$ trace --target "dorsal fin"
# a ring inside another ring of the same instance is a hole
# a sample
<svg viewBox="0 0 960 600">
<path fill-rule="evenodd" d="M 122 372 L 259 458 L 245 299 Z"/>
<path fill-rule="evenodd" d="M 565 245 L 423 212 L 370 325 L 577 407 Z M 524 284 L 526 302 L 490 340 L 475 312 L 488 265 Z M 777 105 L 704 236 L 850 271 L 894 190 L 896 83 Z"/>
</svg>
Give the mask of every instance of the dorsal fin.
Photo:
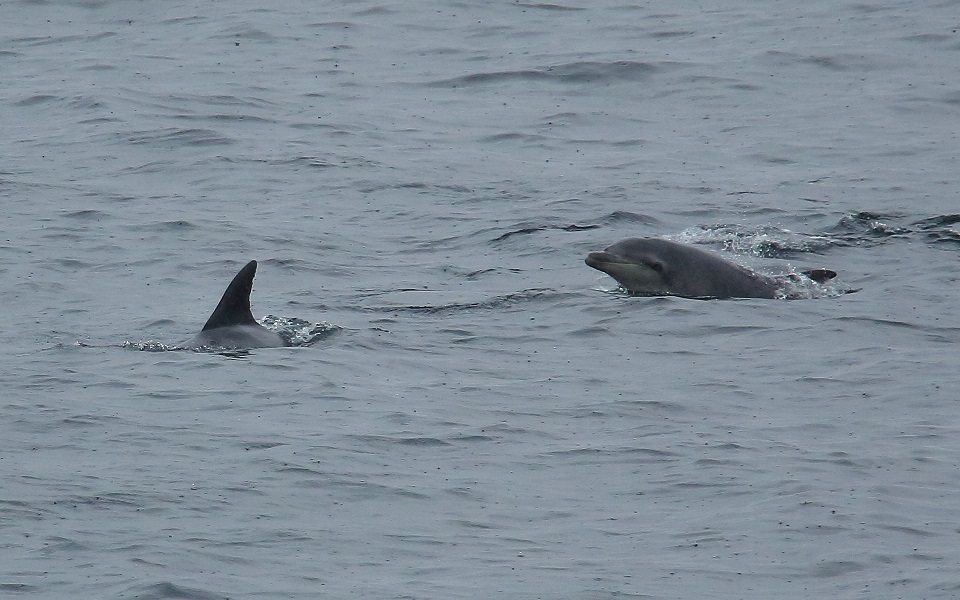
<svg viewBox="0 0 960 600">
<path fill-rule="evenodd" d="M 257 324 L 252 314 L 249 297 L 252 289 L 253 280 L 257 269 L 257 262 L 252 260 L 240 270 L 228 286 L 216 308 L 204 326 L 202 331 L 234 325 L 240 325 Z"/>
<path fill-rule="evenodd" d="M 803 271 L 803 274 L 818 283 L 824 283 L 836 277 L 837 273 L 831 270 L 825 269 L 815 269 Z"/>
</svg>

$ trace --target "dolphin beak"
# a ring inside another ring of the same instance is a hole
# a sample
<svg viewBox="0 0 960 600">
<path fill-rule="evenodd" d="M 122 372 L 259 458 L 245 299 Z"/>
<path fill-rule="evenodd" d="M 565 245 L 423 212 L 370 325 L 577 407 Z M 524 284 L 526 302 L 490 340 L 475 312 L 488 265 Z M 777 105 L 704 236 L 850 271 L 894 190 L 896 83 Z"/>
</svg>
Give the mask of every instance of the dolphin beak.
<svg viewBox="0 0 960 600">
<path fill-rule="evenodd" d="M 590 252 L 584 262 L 591 267 L 600 270 L 604 270 L 603 266 L 607 264 L 617 262 L 614 256 L 606 252 Z"/>
</svg>

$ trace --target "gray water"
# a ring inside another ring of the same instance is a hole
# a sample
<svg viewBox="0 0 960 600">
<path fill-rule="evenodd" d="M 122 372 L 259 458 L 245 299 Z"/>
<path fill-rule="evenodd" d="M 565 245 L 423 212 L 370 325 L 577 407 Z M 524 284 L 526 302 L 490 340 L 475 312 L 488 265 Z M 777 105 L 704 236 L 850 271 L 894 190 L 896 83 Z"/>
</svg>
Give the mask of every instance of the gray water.
<svg viewBox="0 0 960 600">
<path fill-rule="evenodd" d="M 960 324 L 957 307 L 960 278 L 960 2 L 786 2 L 649 3 L 419 2 L 35 2 L 0 3 L 0 274 L 0 386 L 0 596 L 7 598 L 950 598 L 960 596 Z M 836 282 L 800 301 L 631 298 L 582 258 L 624 237 L 664 237 L 694 244 L 768 274 L 819 266 L 839 272 Z M 233 274 L 251 258 L 261 262 L 252 297 L 255 316 L 325 332 L 295 347 L 225 354 L 172 350 L 201 327 Z"/>
</svg>

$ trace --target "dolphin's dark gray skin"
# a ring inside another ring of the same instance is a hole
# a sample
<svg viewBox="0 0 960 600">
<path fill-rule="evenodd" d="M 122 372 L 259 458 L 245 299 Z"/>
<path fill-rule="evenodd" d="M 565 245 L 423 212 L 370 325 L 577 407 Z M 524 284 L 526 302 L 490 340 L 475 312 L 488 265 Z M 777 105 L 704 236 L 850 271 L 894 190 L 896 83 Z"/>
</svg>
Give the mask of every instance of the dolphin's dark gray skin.
<svg viewBox="0 0 960 600">
<path fill-rule="evenodd" d="M 615 243 L 602 252 L 591 252 L 585 259 L 586 264 L 610 275 L 624 288 L 633 294 L 653 296 L 669 295 L 691 298 L 771 298 L 784 297 L 783 290 L 786 281 L 759 274 L 694 247 L 662 239 L 644 238 L 630 238 Z M 804 272 L 811 279 L 822 282 L 835 277 L 836 273 L 826 270 Z"/>
<path fill-rule="evenodd" d="M 259 324 L 252 315 L 249 297 L 257 267 L 257 261 L 250 261 L 237 274 L 227 288 L 216 308 L 202 329 L 186 346 L 190 348 L 215 348 L 238 349 L 269 347 L 280 347 L 288 345 L 281 336 Z"/>
</svg>

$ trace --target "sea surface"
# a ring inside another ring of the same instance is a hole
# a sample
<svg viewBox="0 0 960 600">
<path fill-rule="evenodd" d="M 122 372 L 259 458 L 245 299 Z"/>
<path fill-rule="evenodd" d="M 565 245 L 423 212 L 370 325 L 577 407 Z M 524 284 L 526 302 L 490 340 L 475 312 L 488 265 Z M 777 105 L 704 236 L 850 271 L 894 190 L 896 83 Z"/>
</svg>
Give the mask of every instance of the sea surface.
<svg viewBox="0 0 960 600">
<path fill-rule="evenodd" d="M 929 599 L 960 595 L 960 2 L 780 1 L 657 2 L 488 0 L 467 2 L 30 0 L 0 3 L 0 597 L 14 599 L 771 599 Z M 631 296 L 582 259 L 625 237 L 661 237 L 689 243 L 768 274 L 829 267 L 839 276 L 798 300 L 701 300 Z M 236 271 L 252 258 L 260 262 L 252 297 L 254 315 L 296 339 L 295 347 L 219 353 L 176 349 L 201 328 Z"/>
</svg>

